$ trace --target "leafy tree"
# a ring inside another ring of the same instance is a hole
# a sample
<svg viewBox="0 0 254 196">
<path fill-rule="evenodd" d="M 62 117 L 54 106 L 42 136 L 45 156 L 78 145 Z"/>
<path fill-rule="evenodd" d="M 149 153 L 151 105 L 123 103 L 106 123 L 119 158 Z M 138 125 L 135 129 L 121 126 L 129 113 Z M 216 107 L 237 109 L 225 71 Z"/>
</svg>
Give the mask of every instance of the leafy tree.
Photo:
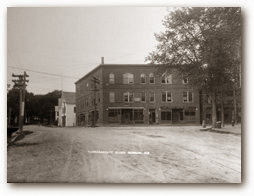
<svg viewBox="0 0 254 196">
<path fill-rule="evenodd" d="M 40 95 L 38 95 L 38 98 L 40 106 L 40 111 L 38 111 L 39 118 L 43 121 L 44 119 L 48 122 L 50 122 L 50 119 L 55 117 L 51 116 L 53 112 L 56 109 L 54 108 L 58 103 L 58 98 L 62 97 L 61 96 L 61 91 L 58 91 L 56 90 L 54 91 L 42 96 Z M 53 119 L 52 119 L 53 121 L 55 120 Z"/>
<path fill-rule="evenodd" d="M 11 124 L 15 124 L 15 118 L 17 119 L 19 115 L 19 90 L 15 89 L 11 89 L 13 90 L 8 91 L 7 96 L 7 113 L 9 114 L 8 117 L 8 121 L 9 119 L 8 125 L 9 123 Z"/>
<path fill-rule="evenodd" d="M 177 67 L 180 75 L 184 77 L 188 77 L 191 85 L 199 87 L 202 91 L 207 93 L 211 96 L 212 104 L 212 123 L 214 128 L 216 121 L 216 96 L 219 92 L 223 92 L 227 88 L 232 88 L 238 84 L 239 84 L 239 72 L 241 60 L 240 53 L 241 36 L 240 21 L 240 8 L 178 8 L 170 12 L 163 20 L 165 31 L 154 35 L 158 42 L 156 50 L 150 53 L 146 60 L 152 63 L 166 65 L 164 66 L 159 66 L 166 71 L 171 69 L 173 65 Z"/>
<path fill-rule="evenodd" d="M 28 123 L 33 123 L 38 122 L 42 123 L 45 122 L 49 123 L 51 119 L 53 122 L 54 120 L 54 108 L 58 103 L 58 99 L 61 95 L 61 91 L 55 90 L 55 91 L 48 93 L 44 95 L 35 95 L 26 91 L 25 102 L 25 119 L 27 119 Z M 19 90 L 15 89 L 12 89 L 8 92 L 7 97 L 7 104 L 8 114 L 11 114 L 11 124 L 15 124 L 15 118 L 18 118 L 19 114 Z M 34 122 L 34 119 L 38 119 L 36 120 Z"/>
</svg>

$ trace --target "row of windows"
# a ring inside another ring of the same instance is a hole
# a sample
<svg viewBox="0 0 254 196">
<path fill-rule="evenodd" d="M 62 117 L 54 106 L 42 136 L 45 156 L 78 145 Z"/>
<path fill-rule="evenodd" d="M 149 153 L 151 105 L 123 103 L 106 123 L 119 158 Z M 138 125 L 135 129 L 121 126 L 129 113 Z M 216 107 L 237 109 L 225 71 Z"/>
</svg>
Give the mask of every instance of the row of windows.
<svg viewBox="0 0 254 196">
<path fill-rule="evenodd" d="M 172 115 L 171 111 L 162 111 L 161 114 L 161 120 L 170 121 L 172 120 Z M 186 120 L 195 120 L 195 113 L 196 115 L 195 111 L 186 111 L 184 112 Z M 183 120 L 183 113 L 181 110 L 180 115 L 180 120 Z"/>
<path fill-rule="evenodd" d="M 183 115 L 184 113 L 185 115 L 186 120 L 193 120 L 191 121 L 195 120 L 195 116 L 196 112 L 194 111 L 185 111 L 183 114 L 183 111 L 182 111 L 178 114 L 180 114 L 179 119 L 182 120 L 183 120 Z M 170 121 L 172 120 L 172 115 L 171 111 L 162 111 L 161 114 L 161 120 Z"/>
<path fill-rule="evenodd" d="M 141 92 L 135 93 L 135 97 L 133 92 L 124 92 L 123 95 L 123 102 L 129 103 L 134 102 L 146 102 L 146 94 L 145 92 Z M 162 93 L 161 91 L 161 101 L 164 102 L 169 102 L 167 103 L 173 102 L 173 97 L 172 92 L 167 91 L 163 91 Z M 183 94 L 183 102 L 193 102 L 193 92 L 191 91 L 184 91 Z M 148 101 L 151 102 L 155 102 L 155 92 L 149 92 L 148 95 Z M 115 92 L 109 92 L 109 101 L 110 103 L 114 103 L 115 101 Z M 84 102 L 81 103 L 81 108 L 88 107 L 90 104 L 89 105 L 89 100 L 86 98 Z M 91 106 L 93 106 L 95 103 L 97 106 L 97 102 L 100 103 L 100 99 L 97 95 L 97 101 L 96 101 L 93 99 L 91 99 Z"/>
<path fill-rule="evenodd" d="M 190 111 L 186 111 L 183 113 L 183 111 L 182 111 L 178 114 L 180 114 L 179 119 L 182 120 L 183 120 L 183 115 L 184 113 L 185 115 L 186 120 L 195 120 L 195 111 L 191 112 Z M 161 120 L 164 121 L 171 121 L 172 119 L 172 112 L 170 111 L 161 111 Z M 143 111 L 142 109 L 134 109 L 134 120 L 144 120 L 144 116 Z M 117 116 L 121 115 L 120 110 L 116 109 L 110 109 L 108 112 L 108 117 L 113 118 L 117 118 Z"/>
<path fill-rule="evenodd" d="M 143 72 L 140 76 L 140 83 L 142 84 L 146 84 L 148 79 L 148 82 L 148 83 L 153 84 L 155 83 L 155 77 L 153 73 L 150 73 L 148 76 L 148 78 L 147 77 Z M 134 75 L 130 73 L 127 73 L 123 74 L 123 84 L 134 84 Z M 168 74 L 166 73 L 162 75 L 161 79 L 161 83 L 164 84 L 172 84 L 172 74 Z M 110 84 L 114 84 L 115 82 L 115 75 L 114 73 L 110 73 L 109 76 L 109 82 Z M 182 81 L 183 84 L 187 84 L 188 82 L 188 78 L 184 78 Z"/>
<path fill-rule="evenodd" d="M 139 93 L 135 93 L 135 98 L 133 92 L 124 92 L 123 95 L 123 101 L 126 102 L 146 102 L 146 93 L 144 92 Z M 164 102 L 173 102 L 173 98 L 172 93 L 173 92 L 165 91 L 161 93 L 161 101 Z M 184 91 L 183 94 L 183 102 L 193 102 L 193 92 L 189 91 Z M 114 103 L 115 101 L 115 92 L 109 92 L 109 101 L 110 103 Z M 155 93 L 153 92 L 148 92 L 149 102 L 155 102 Z"/>
</svg>

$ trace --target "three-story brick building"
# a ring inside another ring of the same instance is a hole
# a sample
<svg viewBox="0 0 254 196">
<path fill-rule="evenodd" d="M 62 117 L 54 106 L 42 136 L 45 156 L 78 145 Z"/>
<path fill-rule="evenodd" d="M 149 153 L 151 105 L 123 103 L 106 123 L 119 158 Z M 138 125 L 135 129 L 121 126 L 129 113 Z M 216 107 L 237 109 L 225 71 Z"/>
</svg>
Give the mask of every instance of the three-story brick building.
<svg viewBox="0 0 254 196">
<path fill-rule="evenodd" d="M 102 63 L 76 82 L 76 104 L 77 126 L 90 125 L 94 118 L 97 124 L 142 124 L 161 124 L 200 123 L 199 94 L 198 90 L 189 86 L 188 80 L 178 76 L 174 68 L 166 73 L 158 74 L 158 65 L 144 64 L 106 64 Z"/>
</svg>

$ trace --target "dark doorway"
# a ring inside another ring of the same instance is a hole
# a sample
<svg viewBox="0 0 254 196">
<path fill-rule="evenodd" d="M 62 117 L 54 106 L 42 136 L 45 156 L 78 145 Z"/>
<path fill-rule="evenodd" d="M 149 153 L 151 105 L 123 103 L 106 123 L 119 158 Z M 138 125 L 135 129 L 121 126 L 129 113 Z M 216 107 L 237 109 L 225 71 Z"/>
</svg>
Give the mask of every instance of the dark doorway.
<svg viewBox="0 0 254 196">
<path fill-rule="evenodd" d="M 65 127 L 66 125 L 66 116 L 62 116 L 62 126 Z"/>
<path fill-rule="evenodd" d="M 85 126 L 86 125 L 86 121 L 85 114 L 80 114 L 79 116 L 79 120 L 78 118 L 79 122 L 78 125 L 81 126 Z"/>
<path fill-rule="evenodd" d="M 181 123 L 179 122 L 183 121 L 183 109 L 172 109 L 172 122 L 175 123 Z"/>
<path fill-rule="evenodd" d="M 151 124 L 155 123 L 155 109 L 149 109 L 149 124 Z"/>
<path fill-rule="evenodd" d="M 129 124 L 133 122 L 133 110 L 131 109 L 122 109 L 122 117 L 121 122 L 124 124 Z"/>
</svg>

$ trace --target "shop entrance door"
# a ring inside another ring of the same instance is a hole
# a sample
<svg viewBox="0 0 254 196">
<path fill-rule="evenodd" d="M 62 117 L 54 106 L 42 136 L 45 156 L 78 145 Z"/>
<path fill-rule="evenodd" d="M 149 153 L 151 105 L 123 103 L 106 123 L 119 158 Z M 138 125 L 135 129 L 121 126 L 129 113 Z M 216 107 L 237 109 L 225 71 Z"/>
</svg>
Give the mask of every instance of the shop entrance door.
<svg viewBox="0 0 254 196">
<path fill-rule="evenodd" d="M 151 124 L 155 123 L 155 109 L 149 109 L 149 124 Z"/>
<path fill-rule="evenodd" d="M 122 109 L 122 119 L 121 120 L 122 124 L 129 124 L 133 122 L 133 113 L 132 109 Z"/>
<path fill-rule="evenodd" d="M 181 123 L 179 122 L 183 121 L 183 109 L 172 109 L 172 123 Z"/>
</svg>

